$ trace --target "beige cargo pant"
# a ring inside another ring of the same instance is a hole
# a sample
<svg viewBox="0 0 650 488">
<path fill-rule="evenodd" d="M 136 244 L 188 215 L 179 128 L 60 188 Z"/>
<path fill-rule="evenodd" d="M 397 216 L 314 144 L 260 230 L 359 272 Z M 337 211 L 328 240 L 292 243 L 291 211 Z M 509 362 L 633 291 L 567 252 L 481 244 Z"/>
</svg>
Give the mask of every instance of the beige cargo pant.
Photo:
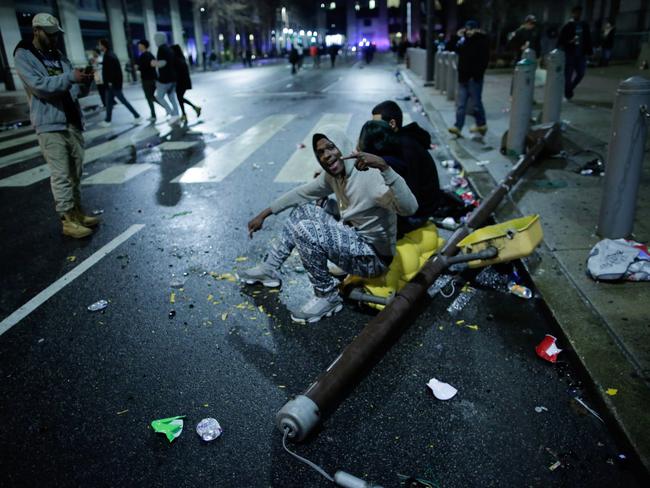
<svg viewBox="0 0 650 488">
<path fill-rule="evenodd" d="M 47 163 L 51 173 L 50 182 L 56 210 L 60 215 L 76 207 L 81 208 L 80 184 L 84 154 L 84 140 L 81 131 L 75 127 L 69 125 L 66 130 L 61 131 L 41 133 L 38 137 L 39 143 L 43 156 Z"/>
</svg>

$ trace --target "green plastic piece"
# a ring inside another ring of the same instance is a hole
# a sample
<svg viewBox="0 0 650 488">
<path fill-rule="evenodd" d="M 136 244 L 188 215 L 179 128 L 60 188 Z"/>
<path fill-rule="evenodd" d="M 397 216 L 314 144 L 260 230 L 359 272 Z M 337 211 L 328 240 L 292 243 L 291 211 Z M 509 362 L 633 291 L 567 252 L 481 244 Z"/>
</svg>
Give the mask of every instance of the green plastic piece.
<svg viewBox="0 0 650 488">
<path fill-rule="evenodd" d="M 174 417 L 155 420 L 150 423 L 155 432 L 165 434 L 170 443 L 176 438 L 180 436 L 183 426 L 183 421 L 182 419 L 186 416 L 178 416 Z"/>
</svg>

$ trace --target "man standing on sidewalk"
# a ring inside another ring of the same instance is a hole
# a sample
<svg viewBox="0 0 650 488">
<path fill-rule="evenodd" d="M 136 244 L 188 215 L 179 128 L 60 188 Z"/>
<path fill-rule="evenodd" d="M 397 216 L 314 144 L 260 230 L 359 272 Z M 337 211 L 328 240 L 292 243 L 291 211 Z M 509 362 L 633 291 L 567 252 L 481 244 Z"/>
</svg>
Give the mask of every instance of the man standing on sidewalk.
<svg viewBox="0 0 650 488">
<path fill-rule="evenodd" d="M 38 138 L 40 147 L 51 173 L 50 181 L 56 209 L 61 218 L 63 234 L 75 238 L 84 238 L 92 233 L 91 227 L 100 223 L 98 218 L 84 215 L 81 206 L 80 183 L 84 154 L 83 117 L 77 97 L 87 93 L 93 74 L 72 68 L 71 62 L 56 48 L 61 29 L 58 20 L 50 14 L 40 13 L 33 17 L 33 38 L 31 42 L 21 40 L 14 52 L 16 69 L 25 87 L 30 109 L 30 119 Z"/>
<path fill-rule="evenodd" d="M 140 53 L 137 62 L 137 66 L 141 76 L 143 90 L 151 112 L 150 121 L 156 121 L 156 116 L 154 102 L 158 103 L 155 99 L 156 81 L 157 76 L 156 71 L 152 64 L 156 60 L 149 50 L 150 43 L 145 39 L 143 39 L 138 42 L 138 49 Z"/>
<path fill-rule="evenodd" d="M 174 121 L 178 120 L 179 109 L 176 94 L 176 87 L 177 77 L 175 69 L 174 55 L 166 42 L 166 35 L 162 32 L 157 32 L 154 37 L 158 48 L 156 61 L 152 61 L 152 66 L 158 67 L 158 80 L 156 83 L 156 99 L 160 105 L 164 107 L 169 117 Z M 165 97 L 170 100 L 171 106 L 166 102 Z"/>
<path fill-rule="evenodd" d="M 573 97 L 575 89 L 585 75 L 587 62 L 587 56 L 591 55 L 593 51 L 590 30 L 588 23 L 580 20 L 582 12 L 582 8 L 576 5 L 571 12 L 571 19 L 562 28 L 559 35 L 558 44 L 558 48 L 562 49 L 565 53 L 565 97 L 568 101 Z"/>
<path fill-rule="evenodd" d="M 133 114 L 136 123 L 140 123 L 142 119 L 139 114 L 126 99 L 122 91 L 123 81 L 122 71 L 120 61 L 111 49 L 108 39 L 100 39 L 99 44 L 100 49 L 103 53 L 102 77 L 106 87 L 106 117 L 104 122 L 99 124 L 105 128 L 111 125 L 113 107 L 115 97 Z"/>
<path fill-rule="evenodd" d="M 458 33 L 458 42 L 450 49 L 458 53 L 458 67 L 459 95 L 457 105 L 455 125 L 448 129 L 450 133 L 460 137 L 465 119 L 467 102 L 471 98 L 473 103 L 476 126 L 469 130 L 474 133 L 479 133 L 482 137 L 487 131 L 485 112 L 482 102 L 482 93 L 484 74 L 488 66 L 490 53 L 489 40 L 486 34 L 480 30 L 478 22 L 470 19 Z"/>
</svg>

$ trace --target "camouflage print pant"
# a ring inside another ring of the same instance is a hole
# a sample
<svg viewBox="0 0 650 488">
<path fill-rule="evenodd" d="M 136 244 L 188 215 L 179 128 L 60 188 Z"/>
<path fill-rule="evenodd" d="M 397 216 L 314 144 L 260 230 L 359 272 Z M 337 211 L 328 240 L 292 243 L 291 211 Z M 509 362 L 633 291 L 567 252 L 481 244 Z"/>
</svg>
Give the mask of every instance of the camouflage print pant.
<svg viewBox="0 0 650 488">
<path fill-rule="evenodd" d="M 327 261 L 331 261 L 349 274 L 365 277 L 372 277 L 380 275 L 386 271 L 387 267 L 380 259 L 371 245 L 364 241 L 355 229 L 336 220 L 321 208 L 312 204 L 307 204 L 294 208 L 283 227 L 279 242 L 273 245 L 266 258 L 267 263 L 278 269 L 295 247 L 317 295 L 331 294 L 336 288 L 339 282 L 328 272 Z"/>
</svg>

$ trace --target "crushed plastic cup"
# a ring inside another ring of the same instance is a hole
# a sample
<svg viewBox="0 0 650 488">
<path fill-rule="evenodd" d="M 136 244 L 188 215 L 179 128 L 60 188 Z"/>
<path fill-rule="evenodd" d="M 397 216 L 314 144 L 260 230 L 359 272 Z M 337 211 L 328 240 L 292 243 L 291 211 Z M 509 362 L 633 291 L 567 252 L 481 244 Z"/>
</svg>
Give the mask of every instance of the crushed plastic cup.
<svg viewBox="0 0 650 488">
<path fill-rule="evenodd" d="M 199 436 L 205 441 L 208 442 L 213 440 L 217 438 L 222 434 L 223 430 L 217 420 L 213 418 L 205 418 L 197 424 L 196 431 Z"/>
<path fill-rule="evenodd" d="M 520 285 L 514 282 L 508 282 L 508 289 L 512 294 L 521 298 L 528 299 L 532 298 L 532 291 L 528 288 L 522 285 Z"/>
<path fill-rule="evenodd" d="M 552 335 L 546 334 L 543 340 L 537 345 L 536 349 L 536 354 L 543 359 L 550 362 L 554 363 L 557 361 L 557 357 L 562 350 L 557 347 L 556 342 L 557 339 Z"/>
<path fill-rule="evenodd" d="M 100 300 L 88 306 L 87 309 L 92 312 L 95 312 L 103 310 L 107 308 L 108 304 L 109 303 L 105 300 Z"/>
</svg>

